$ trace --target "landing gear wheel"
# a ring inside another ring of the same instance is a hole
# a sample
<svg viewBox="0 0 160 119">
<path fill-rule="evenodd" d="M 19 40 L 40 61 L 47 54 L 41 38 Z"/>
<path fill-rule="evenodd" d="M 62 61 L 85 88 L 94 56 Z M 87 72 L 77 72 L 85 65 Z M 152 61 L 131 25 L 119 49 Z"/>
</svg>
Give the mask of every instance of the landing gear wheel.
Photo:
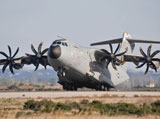
<svg viewBox="0 0 160 119">
<path fill-rule="evenodd" d="M 67 90 L 67 84 L 63 84 L 63 90 Z"/>
<path fill-rule="evenodd" d="M 107 87 L 107 91 L 110 91 L 110 89 L 111 88 Z"/>
<path fill-rule="evenodd" d="M 102 85 L 97 85 L 96 90 L 97 91 L 102 91 Z"/>
<path fill-rule="evenodd" d="M 103 91 L 107 91 L 107 89 L 108 91 L 107 86 L 104 85 L 103 87 Z"/>
<path fill-rule="evenodd" d="M 77 91 L 77 87 L 73 85 L 73 91 Z"/>
</svg>

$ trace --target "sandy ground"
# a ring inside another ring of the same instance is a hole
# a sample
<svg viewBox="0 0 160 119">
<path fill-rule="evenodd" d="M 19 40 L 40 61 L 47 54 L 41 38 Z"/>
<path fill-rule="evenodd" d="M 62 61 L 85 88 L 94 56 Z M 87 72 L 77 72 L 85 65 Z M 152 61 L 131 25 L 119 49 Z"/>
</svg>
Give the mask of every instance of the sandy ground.
<svg viewBox="0 0 160 119">
<path fill-rule="evenodd" d="M 73 97 L 94 97 L 92 96 L 97 97 L 95 96 L 99 97 L 108 96 L 114 97 L 112 96 L 125 97 L 134 97 L 138 96 L 136 97 L 142 96 L 144 97 L 149 96 L 154 97 L 152 96 L 156 97 L 160 97 L 160 92 L 113 92 L 97 91 L 56 91 L 54 92 L 0 92 L 0 98 L 59 98 L 68 97 L 66 98 Z"/>
</svg>

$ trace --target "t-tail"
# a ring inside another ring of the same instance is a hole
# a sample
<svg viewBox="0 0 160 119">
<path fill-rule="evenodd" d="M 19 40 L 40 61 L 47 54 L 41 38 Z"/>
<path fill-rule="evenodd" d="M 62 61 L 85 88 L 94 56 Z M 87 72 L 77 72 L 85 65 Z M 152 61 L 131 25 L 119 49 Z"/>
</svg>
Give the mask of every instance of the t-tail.
<svg viewBox="0 0 160 119">
<path fill-rule="evenodd" d="M 123 37 L 121 38 L 114 39 L 100 42 L 94 43 L 91 44 L 91 46 L 99 45 L 114 44 L 119 44 L 120 42 L 121 46 L 120 52 L 121 52 L 126 50 L 127 48 L 127 53 L 129 53 L 129 54 L 133 52 L 135 45 L 135 43 L 151 43 L 149 44 L 153 43 L 158 44 L 156 43 L 160 44 L 160 41 L 145 40 L 138 39 L 132 38 L 128 32 L 124 32 Z"/>
</svg>

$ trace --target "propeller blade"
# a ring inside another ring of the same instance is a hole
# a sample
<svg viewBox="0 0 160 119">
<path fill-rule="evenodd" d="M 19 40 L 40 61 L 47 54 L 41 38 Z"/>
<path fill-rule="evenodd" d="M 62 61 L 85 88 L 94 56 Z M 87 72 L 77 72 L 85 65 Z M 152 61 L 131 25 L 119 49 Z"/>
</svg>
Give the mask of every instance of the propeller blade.
<svg viewBox="0 0 160 119">
<path fill-rule="evenodd" d="M 143 56 L 146 57 L 148 56 L 144 53 L 144 52 L 140 46 L 140 51 Z"/>
<path fill-rule="evenodd" d="M 105 49 L 101 49 L 101 51 L 105 52 L 108 56 L 109 55 L 111 54 L 106 50 Z"/>
<path fill-rule="evenodd" d="M 44 55 L 48 50 L 48 48 L 44 49 L 46 50 L 43 50 L 41 54 Z"/>
<path fill-rule="evenodd" d="M 35 59 L 35 63 L 34 64 L 36 68 L 35 67 L 35 72 L 38 68 L 40 63 L 40 60 L 39 59 Z"/>
<path fill-rule="evenodd" d="M 147 54 L 149 57 L 151 54 L 151 52 L 152 44 L 148 47 Z"/>
<path fill-rule="evenodd" d="M 43 42 L 41 42 L 38 47 L 38 51 L 36 51 L 33 45 L 34 44 L 31 44 L 31 48 L 34 53 L 34 55 L 33 55 L 26 53 L 25 54 L 27 57 L 22 58 L 21 62 L 27 64 L 33 64 L 35 67 L 35 71 L 38 69 L 39 65 L 40 64 L 44 66 L 46 70 L 46 66 L 49 65 L 48 60 L 47 60 L 47 56 L 42 56 L 48 51 L 48 48 L 47 48 L 42 51 L 42 48 Z M 43 62 L 43 57 L 45 57 L 45 59 L 48 61 L 44 61 Z"/>
<path fill-rule="evenodd" d="M 46 69 L 47 64 L 44 58 L 42 57 L 40 61 L 40 62 L 44 67 Z"/>
<path fill-rule="evenodd" d="M 113 48 L 111 44 L 109 44 L 111 52 L 112 54 L 113 52 Z"/>
<path fill-rule="evenodd" d="M 14 74 L 14 72 L 12 66 L 12 62 L 9 66 L 9 68 L 12 74 Z"/>
<path fill-rule="evenodd" d="M 37 55 L 37 52 L 34 47 L 32 43 L 31 46 L 31 48 L 33 52 Z"/>
<path fill-rule="evenodd" d="M 149 69 L 149 63 L 147 63 L 147 67 L 145 73 L 143 74 L 147 74 L 147 73 Z"/>
<path fill-rule="evenodd" d="M 160 50 L 158 50 L 154 52 L 153 53 L 151 56 L 152 58 L 158 54 L 159 52 L 160 54 Z"/>
<path fill-rule="evenodd" d="M 108 59 L 106 63 L 107 67 L 111 61 L 111 59 Z"/>
<path fill-rule="evenodd" d="M 4 73 L 6 68 L 9 64 L 9 62 L 5 63 L 2 69 L 3 74 Z"/>
<path fill-rule="evenodd" d="M 119 43 L 114 53 L 115 54 L 116 54 L 120 47 L 120 45 Z"/>
<path fill-rule="evenodd" d="M 108 68 L 108 66 L 111 61 L 111 59 L 108 59 L 106 63 L 106 68 Z"/>
<path fill-rule="evenodd" d="M 156 58 L 152 58 L 152 61 L 159 61 L 160 63 L 160 59 Z"/>
<path fill-rule="evenodd" d="M 140 65 L 135 68 L 140 68 L 144 66 L 146 62 L 145 62 Z"/>
<path fill-rule="evenodd" d="M 116 71 L 117 69 L 115 65 L 115 63 L 112 59 L 111 63 L 112 61 L 112 66 Z"/>
<path fill-rule="evenodd" d="M 13 58 L 16 56 L 19 50 L 19 47 L 18 47 L 15 53 L 12 57 Z"/>
<path fill-rule="evenodd" d="M 38 69 L 39 65 L 39 62 L 36 66 L 35 71 Z"/>
<path fill-rule="evenodd" d="M 121 56 L 125 54 L 127 51 L 125 51 L 116 55 L 114 56 L 118 57 L 116 56 Z"/>
<path fill-rule="evenodd" d="M 157 72 L 157 68 L 153 62 L 150 62 L 153 67 L 155 70 L 155 72 Z"/>
<path fill-rule="evenodd" d="M 2 52 L 0 52 L 0 54 L 1 54 L 7 58 L 8 58 L 8 55 L 6 53 Z"/>
<path fill-rule="evenodd" d="M 41 42 L 38 47 L 38 53 L 41 53 L 41 50 L 43 42 Z"/>
<path fill-rule="evenodd" d="M 8 44 L 9 54 L 10 58 L 12 55 L 11 49 L 9 45 Z"/>
</svg>

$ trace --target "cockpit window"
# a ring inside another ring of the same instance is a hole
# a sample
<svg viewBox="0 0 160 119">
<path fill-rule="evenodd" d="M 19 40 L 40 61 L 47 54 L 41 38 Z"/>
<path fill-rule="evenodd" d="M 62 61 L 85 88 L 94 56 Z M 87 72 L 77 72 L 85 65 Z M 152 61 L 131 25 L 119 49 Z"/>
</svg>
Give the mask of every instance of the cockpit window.
<svg viewBox="0 0 160 119">
<path fill-rule="evenodd" d="M 61 45 L 62 44 L 64 46 L 68 47 L 68 44 L 66 42 L 56 41 L 55 41 L 51 44 L 56 45 Z"/>
<path fill-rule="evenodd" d="M 61 44 L 61 42 L 57 42 L 57 44 Z"/>
<path fill-rule="evenodd" d="M 56 44 L 57 41 L 55 41 L 51 44 Z"/>
<path fill-rule="evenodd" d="M 66 43 L 62 42 L 62 45 L 65 46 L 65 44 Z"/>
<path fill-rule="evenodd" d="M 69 44 L 65 43 L 66 46 L 69 46 L 67 45 Z"/>
</svg>

